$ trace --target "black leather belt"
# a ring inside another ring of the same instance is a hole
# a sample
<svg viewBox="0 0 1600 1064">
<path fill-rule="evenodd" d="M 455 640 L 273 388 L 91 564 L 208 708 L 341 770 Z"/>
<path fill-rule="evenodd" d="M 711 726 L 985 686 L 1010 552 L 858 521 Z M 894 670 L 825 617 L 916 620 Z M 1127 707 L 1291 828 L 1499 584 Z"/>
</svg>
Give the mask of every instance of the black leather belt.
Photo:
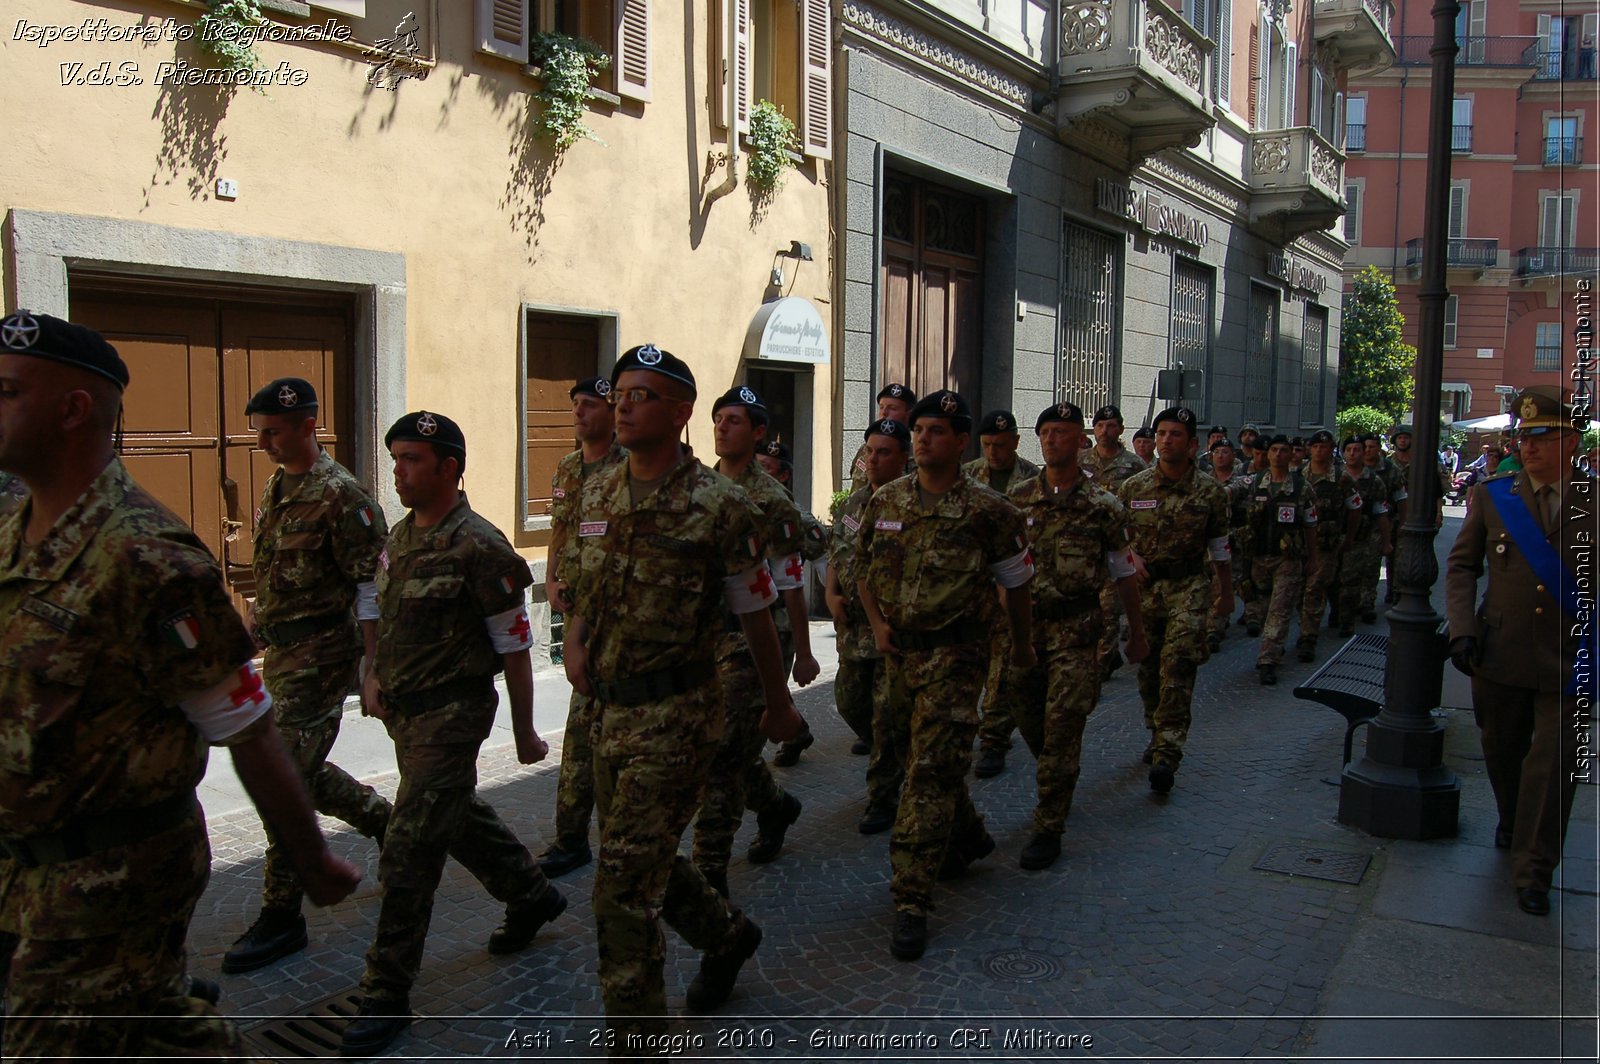
<svg viewBox="0 0 1600 1064">
<path fill-rule="evenodd" d="M 1198 575 L 1206 571 L 1207 562 L 1203 561 L 1192 561 L 1175 563 L 1146 563 L 1146 569 L 1152 579 L 1163 580 L 1182 579 Z"/>
<path fill-rule="evenodd" d="M 466 677 L 427 688 L 403 693 L 384 691 L 382 697 L 385 706 L 405 716 L 417 715 L 435 710 L 456 702 L 494 697 L 494 683 L 492 675 Z"/>
<path fill-rule="evenodd" d="M 893 644 L 902 651 L 926 651 L 983 641 L 990 633 L 986 626 L 972 622 L 957 622 L 936 630 L 916 632 L 893 630 Z"/>
<path fill-rule="evenodd" d="M 624 706 L 632 706 L 661 700 L 692 691 L 713 679 L 715 675 L 715 665 L 708 661 L 700 661 L 625 677 L 612 681 L 593 681 L 593 687 L 597 701 Z"/>
<path fill-rule="evenodd" d="M 1091 593 L 1043 604 L 1034 604 L 1033 615 L 1036 620 L 1061 621 L 1081 616 L 1099 608 L 1101 603 L 1098 594 Z"/>
<path fill-rule="evenodd" d="M 57 832 L 17 838 L 0 837 L 0 851 L 23 867 L 33 868 L 43 865 L 76 860 L 119 846 L 127 845 L 154 836 L 199 815 L 200 808 L 192 790 L 141 808 L 78 817 Z"/>
<path fill-rule="evenodd" d="M 289 645 L 319 633 L 339 626 L 349 619 L 350 612 L 336 613 L 273 624 L 256 624 L 257 632 L 267 645 L 280 647 Z"/>
</svg>

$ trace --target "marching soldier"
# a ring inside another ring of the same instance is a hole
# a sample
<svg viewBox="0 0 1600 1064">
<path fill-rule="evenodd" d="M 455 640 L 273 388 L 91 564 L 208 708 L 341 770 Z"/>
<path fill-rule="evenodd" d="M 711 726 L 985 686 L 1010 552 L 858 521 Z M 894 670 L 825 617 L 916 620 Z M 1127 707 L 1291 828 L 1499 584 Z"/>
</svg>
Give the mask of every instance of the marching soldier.
<svg viewBox="0 0 1600 1064">
<path fill-rule="evenodd" d="M 1251 477 L 1238 467 L 1233 444 L 1225 437 L 1211 444 L 1212 464 L 1210 474 L 1224 490 L 1229 508 L 1231 568 L 1241 573 L 1234 585 L 1239 590 L 1248 584 L 1249 552 L 1249 538 L 1247 534 L 1248 497 Z M 1217 653 L 1230 622 L 1233 604 L 1230 600 L 1227 616 L 1211 615 L 1208 622 L 1207 650 Z"/>
<path fill-rule="evenodd" d="M 264 681 L 273 700 L 278 730 L 319 811 L 348 823 L 366 837 L 382 840 L 391 810 L 388 800 L 326 759 L 338 736 L 345 697 L 358 688 L 361 663 L 370 668 L 376 642 L 377 612 L 375 574 L 387 529 L 381 510 L 350 474 L 316 442 L 319 399 L 309 381 L 291 377 L 274 380 L 255 393 L 244 410 L 254 423 L 260 448 L 279 468 L 267 479 L 256 511 L 253 562 L 256 589 L 252 625 L 258 644 L 265 646 Z M 221 958 L 224 973 L 253 971 L 304 948 L 308 941 L 299 885 L 287 864 L 272 823 L 263 822 L 267 840 L 260 916 Z"/>
<path fill-rule="evenodd" d="M 459 484 L 467 462 L 466 439 L 455 422 L 441 414 L 419 410 L 402 416 L 385 434 L 400 500 L 410 511 L 395 525 L 378 563 L 379 626 L 374 668 L 367 675 L 364 706 L 384 723 L 394 742 L 400 781 L 380 860 L 381 905 L 373 944 L 367 953 L 358 1014 L 342 1036 L 341 1053 L 366 1056 L 379 1052 L 409 1026 L 409 994 L 421 964 L 433 901 L 448 852 L 464 865 L 506 909 L 503 923 L 489 936 L 488 952 L 502 955 L 526 948 L 542 926 L 566 910 L 566 898 L 548 882 L 529 852 L 475 790 L 477 754 L 493 725 L 498 698 L 493 677 L 504 671 L 517 758 L 521 764 L 536 764 L 549 750 L 533 726 L 532 636 L 525 599 L 533 575 L 500 531 L 474 512 Z"/>
<path fill-rule="evenodd" d="M 627 452 L 615 441 L 609 379 L 601 377 L 582 378 L 569 390 L 578 448 L 560 459 L 552 480 L 551 537 L 546 559 L 546 595 L 553 610 L 565 611 L 571 608 L 570 591 L 559 572 L 562 558 L 573 542 L 571 518 L 586 479 L 624 461 Z M 540 869 L 549 878 L 559 877 L 592 861 L 588 828 L 593 808 L 593 763 L 590 734 L 594 721 L 594 699 L 572 690 L 564 733 L 558 779 L 555 821 L 555 841 L 538 858 Z"/>
<path fill-rule="evenodd" d="M 185 973 L 188 924 L 211 871 L 206 825 L 194 792 L 205 771 L 208 746 L 228 747 L 236 771 L 264 818 L 271 821 L 307 895 L 320 906 L 345 898 L 361 879 L 357 868 L 328 851 L 299 775 L 273 725 L 272 702 L 251 662 L 254 644 L 230 602 L 218 565 L 194 534 L 132 480 L 112 445 L 129 373 L 117 351 L 96 332 L 51 316 L 22 310 L 0 320 L 0 468 L 27 484 L 28 500 L 0 521 L 0 632 L 12 667 L 0 670 L 0 936 L 10 964 L 4 1053 L 11 1059 L 243 1056 L 240 1034 Z"/>
<path fill-rule="evenodd" d="M 759 514 L 745 493 L 701 464 L 679 438 L 692 416 L 697 386 L 687 364 L 650 343 L 628 350 L 616 364 L 611 382 L 618 441 L 630 451 L 627 462 L 589 479 L 577 515 L 578 547 L 566 569 L 576 604 L 567 624 L 564 664 L 572 685 L 597 699 L 595 778 L 600 840 L 593 895 L 602 995 L 609 1022 L 607 1047 L 626 1054 L 629 1037 L 665 1031 L 664 944 L 658 921 L 663 917 L 705 956 L 687 997 L 690 1007 L 701 1012 L 727 1000 L 740 969 L 761 943 L 761 928 L 729 905 L 677 846 L 699 802 L 725 719 L 713 655 L 729 609 L 738 616 L 766 698 L 761 730 L 771 739 L 788 739 L 801 727 L 788 692 L 770 609 L 776 598 L 758 526 Z"/>
<path fill-rule="evenodd" d="M 910 411 L 917 401 L 917 395 L 903 384 L 891 383 L 881 389 L 877 396 L 877 416 L 879 420 L 892 420 L 907 425 Z M 859 448 L 851 467 L 851 492 L 858 491 L 866 482 L 865 455 L 864 446 Z M 908 458 L 904 474 L 912 473 L 914 466 L 914 459 Z"/>
<path fill-rule="evenodd" d="M 1247 528 L 1249 508 L 1245 499 L 1238 499 L 1233 514 L 1235 541 L 1240 550 L 1232 556 L 1232 566 L 1236 588 L 1243 606 L 1241 617 L 1247 636 L 1254 638 L 1260 635 L 1267 606 L 1267 599 L 1254 580 L 1254 537 L 1250 535 Z M 1241 453 L 1243 489 L 1247 491 L 1255 478 L 1268 471 L 1269 438 L 1257 433 L 1248 448 Z"/>
<path fill-rule="evenodd" d="M 1409 484 L 1413 433 L 1410 424 L 1401 424 L 1394 427 L 1390 435 L 1393 453 L 1390 459 L 1397 473 L 1396 482 L 1409 493 Z M 1436 528 L 1442 525 L 1444 500 L 1450 489 L 1450 481 L 1442 462 L 1435 461 L 1439 491 L 1435 515 Z M 1390 603 L 1397 601 L 1397 588 L 1390 588 Z"/>
<path fill-rule="evenodd" d="M 1219 425 L 1213 425 L 1207 431 L 1207 438 L 1197 461 L 1198 468 L 1204 473 L 1211 473 L 1213 469 L 1213 462 L 1212 453 L 1217 443 L 1228 438 L 1226 427 Z"/>
<path fill-rule="evenodd" d="M 877 834 L 894 826 L 903 776 L 903 754 L 893 748 L 889 675 L 884 653 L 877 648 L 857 587 L 861 519 L 869 499 L 884 485 L 901 476 L 910 450 L 910 431 L 902 422 L 881 419 L 870 425 L 863 436 L 867 452 L 868 486 L 850 495 L 838 510 L 830 546 L 826 595 L 836 628 L 839 663 L 834 687 L 835 701 L 841 717 L 871 754 L 867 770 L 867 809 L 857 828 L 863 834 Z"/>
<path fill-rule="evenodd" d="M 1367 434 L 1363 440 L 1365 465 L 1383 485 L 1391 513 L 1391 529 L 1394 534 L 1403 526 L 1408 510 L 1408 476 L 1383 450 L 1381 437 L 1376 434 Z M 1370 623 L 1376 620 L 1376 592 L 1377 574 L 1375 573 L 1371 584 L 1364 589 L 1361 600 L 1363 621 Z M 1397 591 L 1393 577 L 1393 553 L 1392 549 L 1382 555 L 1381 566 L 1386 575 L 1385 602 L 1390 603 L 1397 601 Z"/>
<path fill-rule="evenodd" d="M 1228 508 L 1226 496 L 1214 479 L 1200 476 L 1191 456 L 1196 443 L 1195 415 L 1185 407 L 1165 409 L 1155 420 L 1158 464 L 1124 481 L 1117 494 L 1127 511 L 1133 552 L 1144 571 L 1141 586 L 1141 610 L 1150 651 L 1138 674 L 1146 727 L 1150 730 L 1150 789 L 1162 795 L 1171 791 L 1189 729 L 1194 680 L 1199 666 L 1208 659 L 1206 636 L 1208 607 L 1221 616 L 1230 613 L 1233 596 L 1228 540 Z"/>
<path fill-rule="evenodd" d="M 1080 462 L 1097 487 L 1113 494 L 1128 477 L 1147 468 L 1148 464 L 1120 443 L 1124 425 L 1119 408 L 1109 404 L 1098 409 L 1093 416 L 1092 429 L 1096 443 L 1082 452 Z M 1108 679 L 1124 661 L 1118 646 L 1126 638 L 1125 623 L 1120 602 L 1112 585 L 1108 583 L 1101 593 L 1101 607 L 1107 626 L 1101 645 L 1102 680 Z"/>
<path fill-rule="evenodd" d="M 1354 636 L 1356 617 L 1361 614 L 1364 598 L 1375 595 L 1375 586 L 1381 559 L 1391 552 L 1391 519 L 1387 485 L 1365 466 L 1365 448 L 1362 438 L 1350 437 L 1341 446 L 1346 461 L 1343 476 L 1349 483 L 1343 487 L 1350 501 L 1347 505 L 1350 516 L 1338 569 L 1340 638 Z M 1376 616 L 1369 608 L 1363 619 L 1370 623 Z"/>
<path fill-rule="evenodd" d="M 890 656 L 891 686 L 905 695 L 893 709 L 893 749 L 903 752 L 906 777 L 890 847 L 895 920 L 890 953 L 905 961 L 924 953 L 933 883 L 948 858 L 955 871 L 991 852 L 995 844 L 970 800 L 965 781 L 986 665 L 987 634 L 980 619 L 996 584 L 1005 589 L 1016 666 L 1033 665 L 1028 584 L 1033 574 L 1020 512 L 1003 497 L 975 483 L 961 472 L 961 457 L 969 442 L 972 420 L 967 404 L 957 393 L 941 390 L 924 397 L 910 413 L 917 475 L 892 481 L 873 496 L 862 515 L 858 589 L 879 650 Z"/>
<path fill-rule="evenodd" d="M 1045 869 L 1056 861 L 1080 770 L 1083 729 L 1099 694 L 1097 648 L 1104 627 L 1100 611 L 1100 589 L 1113 581 L 1129 621 L 1128 658 L 1137 664 L 1147 653 L 1134 567 L 1128 550 L 1126 512 L 1119 502 L 1088 479 L 1077 458 L 1084 442 L 1083 415 L 1075 405 L 1064 401 L 1044 409 L 1035 423 L 1047 469 L 1011 488 L 1010 500 L 1023 511 L 1036 568 L 1032 597 L 1036 665 L 1014 679 L 1014 704 L 1020 730 L 1036 758 L 1038 801 L 1033 814 L 1032 837 L 1019 855 L 1022 869 Z"/>
<path fill-rule="evenodd" d="M 1318 521 L 1314 495 L 1302 474 L 1289 468 L 1293 447 L 1285 435 L 1272 436 L 1268 446 L 1269 470 L 1252 478 L 1249 494 L 1250 532 L 1252 539 L 1252 579 L 1261 598 L 1267 602 L 1257 665 L 1261 685 L 1275 685 L 1288 630 L 1300 608 L 1306 565 L 1315 567 L 1317 561 L 1316 526 Z"/>
<path fill-rule="evenodd" d="M 1300 608 L 1300 633 L 1297 645 L 1297 658 L 1304 663 L 1314 660 L 1319 635 L 1328 606 L 1330 590 L 1335 585 L 1340 557 L 1350 522 L 1353 483 L 1342 478 L 1333 463 L 1334 438 L 1331 432 L 1320 430 L 1310 438 L 1304 478 L 1313 495 L 1319 520 L 1316 526 L 1316 550 L 1314 559 L 1308 558 Z M 1354 508 L 1359 514 L 1360 506 L 1358 502 Z"/>
</svg>

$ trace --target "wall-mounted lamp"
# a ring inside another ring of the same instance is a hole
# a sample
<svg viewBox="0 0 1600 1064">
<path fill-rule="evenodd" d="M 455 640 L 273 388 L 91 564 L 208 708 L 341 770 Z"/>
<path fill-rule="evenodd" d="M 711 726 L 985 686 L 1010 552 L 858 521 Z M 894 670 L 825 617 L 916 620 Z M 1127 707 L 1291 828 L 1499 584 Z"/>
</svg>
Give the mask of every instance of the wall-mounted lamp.
<svg viewBox="0 0 1600 1064">
<path fill-rule="evenodd" d="M 809 244 L 798 241 L 791 241 L 789 255 L 803 261 L 813 261 L 813 257 L 812 250 Z"/>
</svg>

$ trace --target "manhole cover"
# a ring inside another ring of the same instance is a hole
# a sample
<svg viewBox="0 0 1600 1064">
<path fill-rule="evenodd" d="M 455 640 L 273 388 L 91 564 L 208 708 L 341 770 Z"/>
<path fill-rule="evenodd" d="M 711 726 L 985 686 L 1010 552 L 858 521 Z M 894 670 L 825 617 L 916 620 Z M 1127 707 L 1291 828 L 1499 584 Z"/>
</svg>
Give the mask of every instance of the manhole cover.
<svg viewBox="0 0 1600 1064">
<path fill-rule="evenodd" d="M 1046 981 L 1058 978 L 1061 973 L 1060 965 L 1048 955 L 1029 950 L 1010 950 L 989 955 L 980 962 L 980 969 L 993 979 L 1011 982 L 1029 982 Z"/>
<path fill-rule="evenodd" d="M 342 1034 L 349 1021 L 355 1017 L 360 1001 L 360 993 L 351 990 L 314 1004 L 302 1015 L 273 1019 L 244 1032 L 244 1043 L 253 1056 L 271 1060 L 292 1060 L 338 1056 Z"/>
<path fill-rule="evenodd" d="M 1251 867 L 1255 869 L 1349 884 L 1359 884 L 1371 860 L 1371 855 L 1343 851 L 1319 849 L 1296 844 L 1281 844 L 1271 848 Z"/>
</svg>

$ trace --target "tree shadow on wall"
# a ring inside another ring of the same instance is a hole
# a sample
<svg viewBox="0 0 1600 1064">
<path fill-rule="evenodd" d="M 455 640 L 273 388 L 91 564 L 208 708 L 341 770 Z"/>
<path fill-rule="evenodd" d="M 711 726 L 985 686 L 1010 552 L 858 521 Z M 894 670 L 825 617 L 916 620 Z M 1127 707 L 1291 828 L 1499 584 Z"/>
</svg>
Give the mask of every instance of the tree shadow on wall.
<svg viewBox="0 0 1600 1064">
<path fill-rule="evenodd" d="M 546 218 L 546 203 L 553 186 L 554 174 L 559 168 L 565 153 L 555 149 L 549 140 L 541 135 L 536 113 L 539 105 L 531 95 L 524 95 L 518 103 L 506 106 L 510 115 L 508 151 L 509 170 L 504 194 L 498 206 L 507 213 L 512 230 L 522 235 L 526 250 L 526 260 L 531 266 L 538 258 L 541 230 Z"/>
<path fill-rule="evenodd" d="M 152 206 L 152 190 L 181 181 L 187 187 L 190 200 L 205 200 L 211 197 L 217 175 L 227 156 L 227 137 L 219 130 L 238 87 L 215 85 L 184 85 L 170 81 L 161 87 L 152 116 L 158 121 L 162 139 L 149 185 L 144 189 L 144 210 Z"/>
</svg>

